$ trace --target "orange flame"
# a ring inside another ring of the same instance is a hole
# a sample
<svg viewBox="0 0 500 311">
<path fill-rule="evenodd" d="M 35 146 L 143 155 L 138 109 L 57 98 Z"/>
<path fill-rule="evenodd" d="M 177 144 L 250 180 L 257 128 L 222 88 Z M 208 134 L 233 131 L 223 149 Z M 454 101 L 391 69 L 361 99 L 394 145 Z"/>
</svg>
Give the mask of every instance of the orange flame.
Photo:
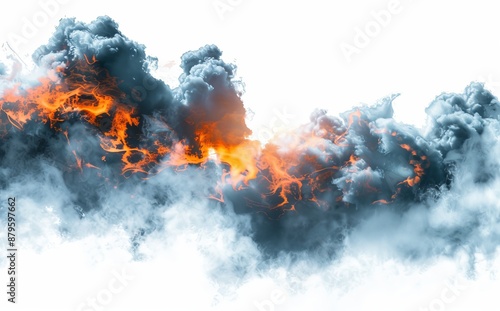
<svg viewBox="0 0 500 311">
<path fill-rule="evenodd" d="M 105 152 L 121 154 L 122 174 L 147 173 L 154 167 L 174 167 L 180 171 L 191 165 L 202 166 L 211 160 L 228 166 L 228 170 L 223 172 L 222 177 L 210 198 L 224 203 L 223 186 L 229 183 L 235 191 L 251 187 L 250 181 L 257 181 L 264 184 L 266 189 L 262 197 L 279 197 L 279 202 L 270 207 L 291 211 L 295 210 L 294 201 L 303 200 L 307 191 L 307 200 L 327 206 L 318 196 L 332 190 L 328 182 L 340 169 L 357 170 L 358 157 L 353 153 L 342 163 L 333 164 L 326 150 L 326 142 L 332 143 L 339 148 L 349 148 L 346 137 L 352 126 L 367 126 L 359 109 L 349 114 L 346 126 L 342 133 L 334 133 L 333 129 L 326 127 L 314 133 L 304 130 L 293 134 L 287 133 L 287 144 L 271 143 L 264 147 L 258 142 L 245 138 L 252 132 L 245 126 L 244 114 L 223 115 L 220 120 L 199 123 L 189 119 L 194 126 L 197 146 L 193 151 L 187 141 L 179 141 L 168 145 L 157 139 L 146 148 L 139 143 L 130 144 L 130 129 L 140 127 L 140 117 L 134 108 L 126 104 L 126 99 L 118 83 L 106 70 L 98 68 L 98 61 L 95 56 L 84 55 L 84 59 L 71 68 L 57 69 L 49 74 L 50 78 L 41 78 L 37 86 L 25 90 L 19 84 L 4 92 L 0 101 L 0 109 L 14 128 L 21 129 L 30 121 L 39 121 L 47 124 L 56 131 L 62 131 L 70 144 L 69 132 L 60 130 L 59 125 L 70 115 L 77 115 L 90 124 L 101 130 L 100 145 Z M 413 187 L 421 181 L 427 159 L 425 155 L 419 155 L 409 144 L 400 144 L 401 148 L 412 154 L 409 163 L 413 168 L 413 174 L 398 184 Z M 89 168 L 100 169 L 97 165 L 84 162 L 73 149 L 77 169 Z M 397 132 L 375 129 L 374 133 L 397 136 Z M 366 180 L 364 187 L 371 192 L 379 191 Z M 388 204 L 388 200 L 380 199 L 372 203 Z M 109 120 L 109 128 L 102 126 L 103 120 Z M 336 200 L 341 201 L 344 193 L 340 193 Z M 314 156 L 308 153 L 308 149 L 315 150 Z M 396 189 L 392 199 L 399 193 L 400 189 Z M 102 156 L 102 161 L 106 162 L 106 156 Z M 255 207 L 261 203 L 254 202 Z M 352 183 L 351 179 L 344 183 Z"/>
<path fill-rule="evenodd" d="M 85 61 L 80 61 L 73 67 L 66 72 L 62 69 L 57 69 L 48 74 L 53 78 L 41 78 L 38 86 L 25 90 L 18 85 L 13 88 L 5 91 L 0 102 L 0 110 L 5 113 L 10 123 L 18 129 L 22 129 L 25 124 L 31 120 L 47 123 L 55 130 L 59 130 L 57 125 L 62 122 L 71 114 L 77 114 L 91 125 L 100 127 L 99 117 L 111 118 L 111 127 L 102 133 L 101 146 L 107 152 L 122 153 L 123 173 L 130 172 L 142 172 L 146 173 L 151 165 L 159 162 L 159 159 L 170 151 L 167 146 L 159 145 L 154 152 L 144 148 L 130 146 L 127 140 L 128 136 L 127 131 L 131 126 L 138 126 L 139 118 L 135 114 L 135 110 L 123 103 L 124 96 L 118 87 L 118 83 L 103 69 L 97 69 L 93 66 L 97 61 L 94 55 L 90 59 L 85 54 Z M 77 165 L 81 170 L 82 160 L 75 154 Z M 64 133 L 69 143 L 68 132 Z"/>
<path fill-rule="evenodd" d="M 420 183 L 421 179 L 425 172 L 422 166 L 421 160 L 422 161 L 424 161 L 428 158 L 424 155 L 420 156 L 420 160 L 412 159 L 408 163 L 413 166 L 414 176 L 412 177 L 408 177 L 403 181 L 398 184 L 406 184 L 411 187 L 412 187 Z M 413 157 L 417 157 L 417 151 L 407 144 L 402 144 L 399 146 L 409 152 L 410 152 Z"/>
</svg>

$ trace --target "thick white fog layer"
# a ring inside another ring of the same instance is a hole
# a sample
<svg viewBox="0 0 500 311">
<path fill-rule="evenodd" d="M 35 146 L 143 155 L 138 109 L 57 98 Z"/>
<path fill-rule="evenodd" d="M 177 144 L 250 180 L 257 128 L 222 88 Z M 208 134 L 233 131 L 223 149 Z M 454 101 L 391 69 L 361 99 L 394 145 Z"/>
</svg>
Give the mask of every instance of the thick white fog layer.
<svg viewBox="0 0 500 311">
<path fill-rule="evenodd" d="M 191 199 L 188 192 L 197 188 L 196 181 L 174 177 L 183 184 L 177 188 L 185 193 L 175 204 L 157 207 L 152 213 L 146 188 L 132 200 L 128 194 L 111 194 L 102 210 L 80 219 L 68 207 L 70 194 L 63 186 L 58 172 L 49 169 L 39 172 L 46 176 L 38 180 L 33 176 L 2 189 L 2 196 L 18 195 L 20 207 L 19 232 L 20 247 L 19 258 L 19 307 L 23 310 L 101 310 L 169 309 L 198 310 L 303 310 L 310 307 L 319 310 L 341 309 L 432 310 L 469 310 L 475 308 L 493 310 L 495 295 L 499 288 L 498 277 L 500 263 L 496 249 L 498 208 L 498 180 L 486 185 L 475 185 L 465 168 L 450 190 L 435 201 L 424 204 L 411 204 L 404 215 L 383 211 L 368 218 L 350 231 L 342 248 L 336 258 L 323 258 L 316 252 L 305 253 L 296 257 L 285 253 L 267 260 L 250 237 L 249 219 L 235 215 L 229 206 L 223 208 L 205 203 L 202 198 Z M 155 230 L 144 237 L 136 249 L 131 246 L 131 229 L 143 227 L 146 219 L 154 219 L 157 225 Z M 172 176 L 155 176 L 154 184 L 171 183 Z M 450 231 L 463 243 L 458 247 L 448 240 Z M 2 268 L 6 269 L 6 261 L 2 257 Z"/>
</svg>

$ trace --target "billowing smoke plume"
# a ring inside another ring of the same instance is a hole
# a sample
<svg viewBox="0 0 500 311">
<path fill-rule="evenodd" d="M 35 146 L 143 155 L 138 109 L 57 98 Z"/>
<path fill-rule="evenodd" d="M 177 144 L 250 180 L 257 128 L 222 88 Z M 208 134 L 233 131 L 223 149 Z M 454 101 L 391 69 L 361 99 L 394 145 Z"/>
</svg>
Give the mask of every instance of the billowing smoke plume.
<svg viewBox="0 0 500 311">
<path fill-rule="evenodd" d="M 236 66 L 224 62 L 219 47 L 208 45 L 182 56 L 180 83 L 175 90 L 151 75 L 157 60 L 146 55 L 145 47 L 129 39 L 118 30 L 118 25 L 108 17 L 101 17 L 88 24 L 71 19 L 63 19 L 48 44 L 39 48 L 32 57 L 39 68 L 28 78 L 18 75 L 2 76 L 0 164 L 2 168 L 0 183 L 5 188 L 9 182 L 26 180 L 27 176 L 43 179 L 48 170 L 60 172 L 63 185 L 71 195 L 67 196 L 68 213 L 81 217 L 102 213 L 112 223 L 127 223 L 127 216 L 141 217 L 140 225 L 126 226 L 131 236 L 131 249 L 135 251 L 146 237 L 165 225 L 155 209 L 164 210 L 188 197 L 210 201 L 241 224 L 243 234 L 252 238 L 265 255 L 311 251 L 330 257 L 342 249 L 351 230 L 373 215 L 389 212 L 401 217 L 426 207 L 460 182 L 455 176 L 464 164 L 473 170 L 473 183 L 492 183 L 496 178 L 496 163 L 489 152 L 489 142 L 496 137 L 500 104 L 479 82 L 469 85 L 463 94 L 442 94 L 428 107 L 429 123 L 425 133 L 394 120 L 392 102 L 396 96 L 387 97 L 372 107 L 359 107 L 338 116 L 329 116 L 325 110 L 313 111 L 309 123 L 276 136 L 265 146 L 249 139 L 252 131 L 245 125 L 245 110 L 241 97 L 243 89 L 235 77 Z M 448 242 L 452 249 L 464 244 L 474 230 L 470 225 L 467 233 L 459 228 L 435 231 L 436 236 Z M 109 216 L 105 206 L 119 202 L 127 207 L 127 200 L 142 203 L 141 212 Z"/>
<path fill-rule="evenodd" d="M 251 132 L 244 124 L 245 111 L 236 89 L 231 81 L 235 67 L 220 60 L 221 52 L 216 46 L 207 46 L 196 52 L 186 53 L 182 59 L 183 74 L 180 87 L 174 91 L 150 74 L 150 69 L 155 66 L 157 60 L 146 56 L 144 46 L 128 39 L 118 29 L 118 25 L 108 17 L 102 17 L 87 25 L 69 18 L 62 20 L 50 42 L 36 51 L 32 57 L 43 73 L 36 83 L 5 79 L 4 84 L 12 86 L 4 89 L 2 102 L 3 166 L 20 163 L 16 171 L 33 171 L 28 164 L 35 165 L 41 159 L 51 162 L 65 172 L 65 183 L 76 195 L 76 207 L 85 211 L 100 206 L 94 203 L 111 188 L 125 182 L 121 176 L 129 178 L 137 172 L 143 178 L 158 169 L 157 165 L 170 153 L 175 154 L 176 150 L 189 155 L 193 162 L 202 162 L 202 144 L 238 145 Z M 207 131 L 205 141 L 201 141 L 197 131 Z M 187 165 L 190 161 L 179 159 L 179 165 Z M 21 154 L 27 154 L 20 161 L 13 161 Z"/>
<path fill-rule="evenodd" d="M 277 138 L 262 151 L 265 164 L 255 181 L 249 182 L 252 186 L 245 190 L 232 192 L 229 196 L 236 206 L 249 206 L 264 212 L 268 217 L 254 216 L 255 239 L 271 250 L 290 250 L 315 249 L 322 245 L 338 247 L 348 229 L 369 216 L 384 210 L 392 210 L 401 214 L 418 202 L 424 203 L 437 198 L 451 187 L 457 168 L 465 164 L 474 171 L 474 182 L 486 182 L 494 177 L 488 147 L 491 143 L 491 137 L 484 138 L 483 132 L 497 131 L 499 102 L 477 82 L 467 87 L 464 94 L 442 94 L 428 107 L 429 125 L 426 133 L 422 133 L 413 127 L 398 123 L 392 118 L 393 114 L 391 103 L 395 96 L 387 98 L 372 107 L 360 107 L 336 117 L 328 116 L 325 111 L 317 111 L 311 115 L 311 122 L 296 130 Z M 292 206 L 290 213 L 283 214 L 284 210 L 275 206 Z M 278 179 L 274 170 L 280 171 Z M 449 234 L 440 231 L 438 235 Z M 457 240 L 457 245 L 465 241 Z"/>
</svg>

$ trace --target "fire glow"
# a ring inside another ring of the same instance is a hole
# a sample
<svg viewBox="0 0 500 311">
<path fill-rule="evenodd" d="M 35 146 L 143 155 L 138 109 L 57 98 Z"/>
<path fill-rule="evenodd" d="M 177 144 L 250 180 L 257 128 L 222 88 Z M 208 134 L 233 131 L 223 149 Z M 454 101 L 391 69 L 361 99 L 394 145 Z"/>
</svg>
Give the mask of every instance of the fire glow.
<svg viewBox="0 0 500 311">
<path fill-rule="evenodd" d="M 77 118 L 94 127 L 101 142 L 100 146 L 107 153 L 121 154 L 122 165 L 121 170 L 122 175 L 141 173 L 146 176 L 151 173 L 169 167 L 181 171 L 189 166 L 203 167 L 211 160 L 224 166 L 221 181 L 211 198 L 224 202 L 223 188 L 228 184 L 236 191 L 257 188 L 262 199 L 274 198 L 265 207 L 269 209 L 294 210 L 296 202 L 309 201 L 328 209 L 329 198 L 334 197 L 336 202 L 341 202 L 354 181 L 346 178 L 341 184 L 334 187 L 331 181 L 334 176 L 345 170 L 354 175 L 366 166 L 366 161 L 356 155 L 356 151 L 347 138 L 353 128 L 358 132 L 366 132 L 379 137 L 377 146 L 370 146 L 375 151 L 387 137 L 402 140 L 398 133 L 384 128 L 375 128 L 358 108 L 351 112 L 343 119 L 336 119 L 337 125 L 320 112 L 315 129 L 309 125 L 282 133 L 263 147 L 260 142 L 247 139 L 251 132 L 245 125 L 244 114 L 224 114 L 222 118 L 232 118 L 231 122 L 239 127 L 237 131 L 221 130 L 217 120 L 196 123 L 188 118 L 186 122 L 191 123 L 195 129 L 196 151 L 192 150 L 189 143 L 181 139 L 153 139 L 153 143 L 143 144 L 140 139 L 130 139 L 129 134 L 139 129 L 142 117 L 135 108 L 127 103 L 126 95 L 119 88 L 120 82 L 100 66 L 96 56 L 85 56 L 71 67 L 69 62 L 49 71 L 46 77 L 39 79 L 38 85 L 26 87 L 18 83 L 3 92 L 0 102 L 0 108 L 8 123 L 2 122 L 1 126 L 4 133 L 14 130 L 22 131 L 27 122 L 41 122 L 47 124 L 54 131 L 64 134 L 69 144 L 72 138 L 60 125 L 70 118 Z M 411 172 L 406 176 L 400 176 L 390 198 L 373 195 L 382 191 L 376 184 L 372 184 L 371 170 L 365 170 L 362 189 L 375 198 L 370 203 L 388 203 L 396 198 L 403 189 L 418 186 L 429 165 L 428 157 L 402 141 L 399 145 L 405 152 Z M 87 163 L 73 150 L 77 168 L 101 169 L 107 159 L 103 155 L 101 163 Z M 335 153 L 327 152 L 329 148 L 338 149 L 342 157 L 335 157 Z M 155 121 L 170 129 L 170 125 L 158 117 Z M 194 108 L 191 113 L 196 114 Z"/>
</svg>

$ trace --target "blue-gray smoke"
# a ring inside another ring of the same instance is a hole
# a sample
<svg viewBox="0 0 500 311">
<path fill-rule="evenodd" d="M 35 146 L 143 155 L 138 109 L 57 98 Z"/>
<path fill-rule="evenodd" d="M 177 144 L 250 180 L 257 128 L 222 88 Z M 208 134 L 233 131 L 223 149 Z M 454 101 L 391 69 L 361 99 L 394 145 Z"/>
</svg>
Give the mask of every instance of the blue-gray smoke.
<svg viewBox="0 0 500 311">
<path fill-rule="evenodd" d="M 251 238 L 265 255 L 312 253 L 326 259 L 341 251 L 352 232 L 382 214 L 402 220 L 416 211 L 432 213 L 432 206 L 456 188 L 464 189 L 458 176 L 472 176 L 471 187 L 490 187 L 498 180 L 498 162 L 491 150 L 498 138 L 500 103 L 481 83 L 472 83 L 460 94 L 441 94 L 425 110 L 430 118 L 425 132 L 393 120 L 392 95 L 371 107 L 359 107 L 338 116 L 330 116 L 324 109 L 313 112 L 309 123 L 296 130 L 297 137 L 315 137 L 319 144 L 304 149 L 292 174 L 320 181 L 318 185 L 307 184 L 292 190 L 288 198 L 296 211 L 288 212 L 275 207 L 282 198 L 268 193 L 269 170 L 263 169 L 247 189 L 236 191 L 231 186 L 224 187 L 225 204 L 208 200 L 221 177 L 224 166 L 209 162 L 202 170 L 195 164 L 180 172 L 171 169 L 159 170 L 154 165 L 147 168 L 152 173 L 122 175 L 120 154 L 112 154 L 102 149 L 100 138 L 110 125 L 110 115 L 101 115 L 99 127 L 89 124 L 81 115 L 73 114 L 61 120 L 57 130 L 34 117 L 21 130 L 11 125 L 5 113 L 0 116 L 3 132 L 0 149 L 0 185 L 4 191 L 13 183 L 49 184 L 67 193 L 65 213 L 82 218 L 98 214 L 109 224 L 123 223 L 129 232 L 131 252 L 135 252 L 144 239 L 165 225 L 161 214 L 188 196 L 197 201 L 207 201 L 239 226 L 247 219 L 251 225 L 240 233 Z M 241 97 L 242 89 L 234 79 L 236 67 L 223 61 L 221 49 L 211 44 L 182 55 L 180 83 L 175 90 L 150 74 L 158 60 L 147 55 L 144 46 L 129 39 L 118 30 L 118 24 L 108 17 L 101 17 L 88 24 L 71 19 L 63 19 L 48 44 L 39 48 L 32 56 L 38 67 L 47 69 L 62 68 L 60 81 L 70 89 L 80 80 L 73 78 L 78 64 L 85 61 L 93 68 L 92 74 L 85 73 L 84 80 L 102 88 L 101 79 L 110 75 L 117 83 L 117 88 L 106 89 L 105 94 L 118 98 L 122 104 L 136 109 L 140 124 L 128 127 L 128 142 L 132 147 L 153 148 L 157 140 L 166 145 L 185 140 L 194 156 L 200 153 L 200 142 L 196 131 L 202 123 L 215 123 L 214 136 L 234 146 L 244 141 L 252 132 L 243 123 L 245 110 Z M 479 240 L 476 231 L 484 225 L 483 219 L 474 211 L 467 222 L 435 227 L 403 221 L 406 225 L 418 227 L 414 232 L 424 233 L 430 244 L 436 241 L 448 247 L 450 256 L 458 248 Z M 403 253 L 418 257 L 434 253 L 436 249 L 419 245 L 405 245 Z M 99 170 L 92 168 L 75 169 L 75 151 L 87 163 L 99 164 Z M 268 150 L 281 147 L 279 140 L 268 145 Z M 112 214 L 106 207 L 121 202 Z M 71 224 L 66 223 L 63 232 L 71 231 Z M 139 218 L 132 225 L 130 215 Z M 496 214 L 487 223 L 496 223 Z M 134 199 L 122 199 L 130 193 Z M 3 103 L 16 106 L 16 102 Z"/>
</svg>

